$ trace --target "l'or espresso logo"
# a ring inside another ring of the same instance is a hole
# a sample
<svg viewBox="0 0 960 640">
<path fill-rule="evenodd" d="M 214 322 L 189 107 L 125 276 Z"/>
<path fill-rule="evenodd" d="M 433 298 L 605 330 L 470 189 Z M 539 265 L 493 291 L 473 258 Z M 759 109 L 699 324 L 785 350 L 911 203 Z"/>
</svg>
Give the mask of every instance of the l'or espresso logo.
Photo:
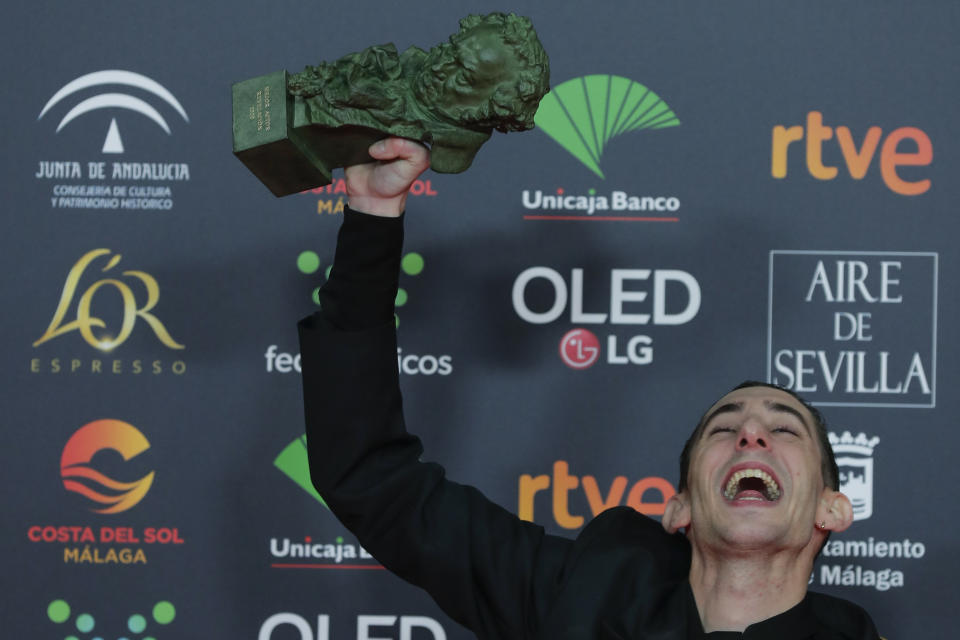
<svg viewBox="0 0 960 640">
<path fill-rule="evenodd" d="M 153 485 L 155 472 L 144 468 L 143 455 L 149 450 L 150 444 L 145 435 L 131 424 L 115 419 L 100 419 L 84 425 L 71 435 L 61 453 L 60 468 L 64 489 L 78 499 L 83 507 L 94 513 L 111 516 L 125 512 L 139 505 Z M 167 525 L 142 527 L 122 526 L 112 523 L 101 526 L 50 524 L 29 526 L 26 536 L 32 543 L 63 545 L 63 562 L 69 564 L 147 564 L 146 545 L 179 545 L 185 543 L 178 528 Z"/>
<path fill-rule="evenodd" d="M 853 252 L 771 251 L 770 258 L 768 353 L 768 379 L 798 392 L 813 403 L 821 405 L 883 407 L 936 407 L 936 345 L 938 257 L 937 253 L 903 252 Z"/>
<path fill-rule="evenodd" d="M 126 119 L 128 126 L 137 120 L 150 122 L 168 135 L 173 135 L 170 125 L 157 106 L 189 123 L 186 111 L 172 93 L 153 79 L 135 72 L 120 70 L 103 70 L 82 75 L 67 83 L 51 96 L 38 115 L 38 120 L 51 119 L 56 112 L 64 111 L 55 131 L 59 134 L 68 127 L 105 127 L 106 132 L 100 153 L 118 159 L 109 161 L 100 156 L 86 155 L 82 158 L 39 160 L 35 178 L 42 181 L 53 181 L 49 195 L 52 208 L 139 211 L 171 210 L 174 206 L 174 185 L 190 180 L 190 169 L 188 163 L 157 158 L 155 154 L 145 155 L 138 151 L 137 158 L 122 160 L 118 158 L 127 152 L 118 119 Z M 88 117 L 78 120 L 79 116 L 103 112 L 111 117 L 107 127 L 105 118 Z"/>
<path fill-rule="evenodd" d="M 610 269 L 607 278 L 609 289 L 595 276 L 587 282 L 583 268 L 571 269 L 569 283 L 560 272 L 548 266 L 534 266 L 524 270 L 515 279 L 512 291 L 513 308 L 521 319 L 532 324 L 550 324 L 560 319 L 569 307 L 570 324 L 611 326 L 603 342 L 593 331 L 580 327 L 568 328 L 560 338 L 558 351 L 561 361 L 573 370 L 585 370 L 600 361 L 610 365 L 648 365 L 654 361 L 653 337 L 645 333 L 633 333 L 627 328 L 634 326 L 682 325 L 696 318 L 701 302 L 701 291 L 697 279 L 687 272 L 673 269 Z M 585 297 L 597 305 L 596 300 L 604 295 L 608 297 L 607 305 L 587 308 Z"/>
<path fill-rule="evenodd" d="M 117 268 L 123 256 L 102 248 L 89 251 L 74 264 L 67 275 L 59 301 L 47 329 L 33 344 L 36 349 L 54 340 L 62 341 L 75 331 L 91 348 L 108 355 L 125 343 L 135 330 L 150 331 L 161 344 L 172 350 L 183 350 L 184 346 L 173 338 L 157 314 L 156 308 L 160 298 L 160 289 L 155 277 L 139 269 L 123 270 Z M 146 360 L 142 359 L 100 358 L 86 359 L 74 356 L 31 359 L 30 370 L 35 373 L 125 373 L 158 375 L 169 371 L 180 376 L 186 371 L 186 364 L 182 359 L 168 363 L 160 359 Z M 91 281 L 91 274 L 98 266 L 104 277 Z M 99 292 L 112 291 L 114 295 L 109 297 Z M 103 318 L 108 315 L 113 318 L 109 322 Z"/>
</svg>

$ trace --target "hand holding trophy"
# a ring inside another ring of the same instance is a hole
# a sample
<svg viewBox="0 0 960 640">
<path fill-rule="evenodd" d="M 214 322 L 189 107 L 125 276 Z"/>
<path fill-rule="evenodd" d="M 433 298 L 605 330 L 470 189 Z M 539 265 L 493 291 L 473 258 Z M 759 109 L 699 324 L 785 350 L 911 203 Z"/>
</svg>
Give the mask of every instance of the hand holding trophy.
<svg viewBox="0 0 960 640">
<path fill-rule="evenodd" d="M 494 128 L 502 132 L 531 130 L 539 102 L 549 89 L 549 60 L 528 19 L 511 14 L 495 13 L 484 16 L 471 15 L 460 20 L 460 30 L 447 41 L 425 51 L 413 46 L 399 54 L 393 44 L 374 46 L 329 63 L 322 62 L 291 75 L 284 70 L 233 84 L 233 152 L 277 197 L 331 183 L 332 169 L 373 161 L 367 150 L 376 141 L 390 136 L 409 138 L 429 145 L 431 168 L 440 173 L 460 173 L 468 168 L 480 146 L 489 139 Z"/>
</svg>

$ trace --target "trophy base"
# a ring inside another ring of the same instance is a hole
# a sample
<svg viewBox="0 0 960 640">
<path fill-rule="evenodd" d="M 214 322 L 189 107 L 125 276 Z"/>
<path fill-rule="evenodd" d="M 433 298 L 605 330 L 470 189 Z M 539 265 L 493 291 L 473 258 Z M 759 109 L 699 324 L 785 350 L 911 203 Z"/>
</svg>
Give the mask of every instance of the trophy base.
<svg viewBox="0 0 960 640">
<path fill-rule="evenodd" d="M 331 184 L 333 168 L 373 161 L 366 150 L 372 143 L 388 135 L 376 129 L 350 125 L 331 127 L 312 124 L 296 125 L 308 121 L 304 112 L 307 105 L 287 93 L 287 71 L 281 71 L 235 83 L 232 88 L 233 110 L 233 152 L 274 195 L 279 197 Z"/>
</svg>

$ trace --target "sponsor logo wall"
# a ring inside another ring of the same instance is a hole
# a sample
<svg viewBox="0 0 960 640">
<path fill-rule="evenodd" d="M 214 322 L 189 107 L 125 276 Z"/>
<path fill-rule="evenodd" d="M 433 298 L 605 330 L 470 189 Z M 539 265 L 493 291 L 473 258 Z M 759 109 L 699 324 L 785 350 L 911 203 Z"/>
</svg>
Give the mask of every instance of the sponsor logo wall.
<svg viewBox="0 0 960 640">
<path fill-rule="evenodd" d="M 453 479 L 475 485 L 503 507 L 557 535 L 574 536 L 603 509 L 626 505 L 656 520 L 677 488 L 676 458 L 702 410 L 744 378 L 774 382 L 795 390 L 822 410 L 856 522 L 827 543 L 810 576 L 810 588 L 853 600 L 871 612 L 884 638 L 953 638 L 950 604 L 960 598 L 951 561 L 960 508 L 932 489 L 960 446 L 956 423 L 958 280 L 956 76 L 958 13 L 945 3 L 913 8 L 909 22 L 861 2 L 800 8 L 631 4 L 594 11 L 570 0 L 545 5 L 519 0 L 509 9 L 531 17 L 551 60 L 552 84 L 529 133 L 492 136 L 463 175 L 425 173 L 411 188 L 395 316 L 406 423 Z M 29 5 L 11 8 L 1 28 L 8 77 L 4 142 L 3 345 L 4 526 L 0 541 L 6 585 L 0 611 L 5 637 L 108 638 L 253 637 L 268 640 L 471 638 L 428 597 L 389 573 L 334 516 L 310 483 L 295 321 L 317 310 L 316 292 L 328 275 L 347 195 L 342 172 L 330 184 L 277 200 L 230 152 L 230 82 L 341 56 L 373 43 L 428 47 L 449 37 L 465 9 L 435 0 L 422 0 L 414 11 L 362 0 L 333 12 L 319 5 L 271 11 L 217 1 L 200 6 Z"/>
</svg>

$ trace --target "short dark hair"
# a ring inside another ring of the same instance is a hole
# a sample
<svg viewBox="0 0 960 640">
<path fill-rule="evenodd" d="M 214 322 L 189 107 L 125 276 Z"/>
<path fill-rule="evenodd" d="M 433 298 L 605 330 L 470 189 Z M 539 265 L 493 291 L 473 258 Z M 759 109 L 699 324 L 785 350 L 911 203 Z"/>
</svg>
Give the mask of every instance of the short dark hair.
<svg viewBox="0 0 960 640">
<path fill-rule="evenodd" d="M 729 393 L 741 389 L 755 387 L 766 387 L 785 392 L 802 404 L 810 413 L 814 422 L 813 428 L 818 442 L 821 455 L 821 472 L 825 486 L 839 491 L 839 471 L 833 450 L 828 438 L 825 420 L 819 410 L 791 390 L 779 385 L 751 380 L 747 380 L 733 388 Z M 703 414 L 697 425 L 685 444 L 680 457 L 680 468 L 679 491 L 684 491 L 687 487 L 687 480 L 692 452 L 703 433 L 706 423 L 707 413 Z"/>
</svg>

